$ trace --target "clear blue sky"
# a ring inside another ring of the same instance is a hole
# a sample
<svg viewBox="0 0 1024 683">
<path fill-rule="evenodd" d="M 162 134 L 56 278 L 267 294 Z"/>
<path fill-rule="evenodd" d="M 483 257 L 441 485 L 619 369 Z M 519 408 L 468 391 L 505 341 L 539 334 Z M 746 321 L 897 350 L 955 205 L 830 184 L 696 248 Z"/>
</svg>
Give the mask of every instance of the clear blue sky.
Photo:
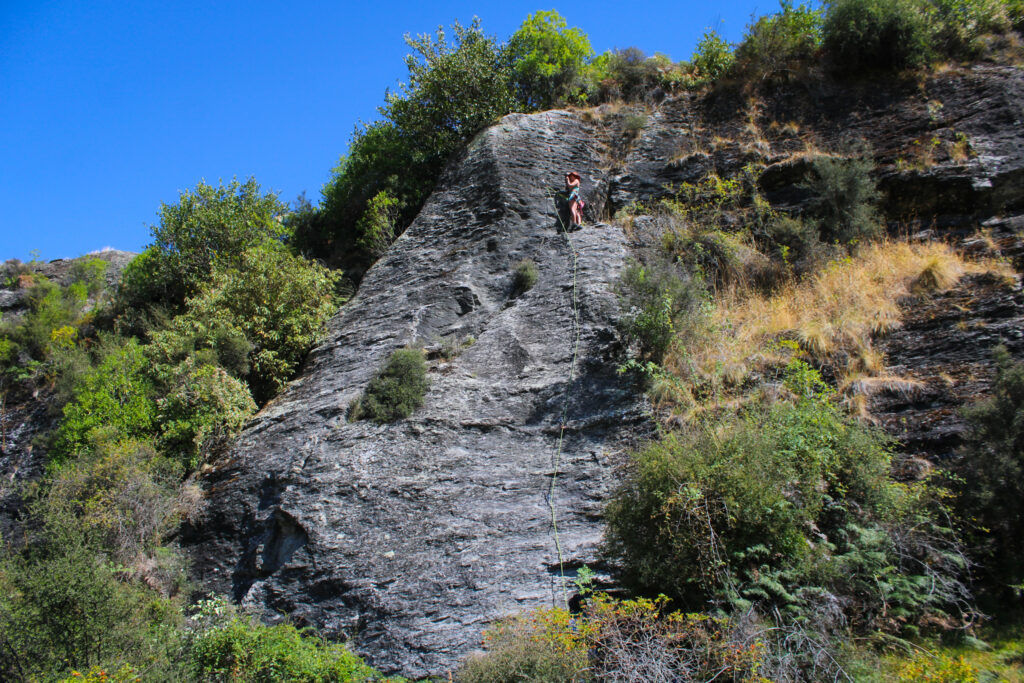
<svg viewBox="0 0 1024 683">
<path fill-rule="evenodd" d="M 251 176 L 290 203 L 303 190 L 315 204 L 331 167 L 345 151 L 356 122 L 373 120 L 386 89 L 405 77 L 403 35 L 429 32 L 456 19 L 466 23 L 478 15 L 486 32 L 506 40 L 532 11 L 553 7 L 519 2 L 408 1 L 323 2 L 206 1 L 0 0 L 0 259 L 27 258 L 34 249 L 45 259 L 76 256 L 106 246 L 137 251 L 150 241 L 150 228 L 161 202 L 175 203 L 179 192 L 200 182 Z M 727 40 L 738 41 L 751 17 L 776 10 L 774 1 L 624 3 L 620 0 L 557 5 L 556 10 L 587 33 L 596 51 L 633 46 L 686 60 L 706 27 L 716 27 Z"/>
</svg>

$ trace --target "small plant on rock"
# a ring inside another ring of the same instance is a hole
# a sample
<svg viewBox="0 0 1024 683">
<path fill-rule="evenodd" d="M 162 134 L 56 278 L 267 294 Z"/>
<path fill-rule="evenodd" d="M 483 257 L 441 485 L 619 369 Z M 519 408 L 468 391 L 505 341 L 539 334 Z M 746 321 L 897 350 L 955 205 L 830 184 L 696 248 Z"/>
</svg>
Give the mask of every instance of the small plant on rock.
<svg viewBox="0 0 1024 683">
<path fill-rule="evenodd" d="M 384 368 L 371 380 L 362 397 L 353 402 L 349 411 L 349 420 L 370 419 L 380 423 L 392 422 L 409 417 L 414 410 L 422 406 L 424 396 L 429 385 L 425 356 L 421 349 L 403 348 L 393 352 Z"/>
<path fill-rule="evenodd" d="M 519 296 L 529 290 L 536 284 L 539 274 L 537 265 L 532 259 L 524 258 L 516 265 L 513 275 L 513 296 Z"/>
</svg>

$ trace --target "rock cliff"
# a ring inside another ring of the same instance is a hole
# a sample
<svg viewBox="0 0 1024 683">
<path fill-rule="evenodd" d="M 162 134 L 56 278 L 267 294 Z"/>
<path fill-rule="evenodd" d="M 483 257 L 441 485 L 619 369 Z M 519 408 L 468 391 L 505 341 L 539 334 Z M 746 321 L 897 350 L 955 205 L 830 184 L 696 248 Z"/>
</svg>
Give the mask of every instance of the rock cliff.
<svg viewBox="0 0 1024 683">
<path fill-rule="evenodd" d="M 561 575 L 596 560 L 602 502 L 609 487 L 615 455 L 647 429 L 644 406 L 636 391 L 616 374 L 618 305 L 612 287 L 628 254 L 621 230 L 593 221 L 580 231 L 564 233 L 555 198 L 567 169 L 577 169 L 589 180 L 584 189 L 595 215 L 600 215 L 603 178 L 601 137 L 569 112 L 511 116 L 478 136 L 450 168 L 414 223 L 366 276 L 357 295 L 330 324 L 326 341 L 312 352 L 302 376 L 259 414 L 204 482 L 210 502 L 200 526 L 188 533 L 198 575 L 210 588 L 324 628 L 329 634 L 356 633 L 355 646 L 377 664 L 413 677 L 441 673 L 479 643 L 482 626 L 501 616 L 563 599 Z M 388 425 L 346 421 L 347 408 L 394 349 L 413 343 L 435 348 L 441 339 L 476 340 L 452 359 L 435 358 L 424 407 L 407 420 Z M 523 257 L 537 262 L 538 284 L 513 298 L 512 270 Z M 564 427 L 564 451 L 555 451 Z"/>
<path fill-rule="evenodd" d="M 581 231 L 564 234 L 553 195 L 568 168 L 581 171 L 592 219 L 666 192 L 665 184 L 696 180 L 709 171 L 731 176 L 751 161 L 765 165 L 763 192 L 775 205 L 799 211 L 808 197 L 800 183 L 815 150 L 839 149 L 853 138 L 873 144 L 891 229 L 958 238 L 987 222 L 1010 251 L 1019 250 L 1019 218 L 1024 202 L 1024 140 L 1021 127 L 1024 80 L 1016 69 L 983 65 L 938 76 L 924 83 L 795 85 L 758 100 L 728 92 L 672 99 L 648 114 L 642 131 L 628 135 L 615 109 L 510 116 L 479 135 L 449 167 L 419 217 L 363 281 L 356 297 L 331 322 L 325 342 L 313 351 L 300 378 L 260 412 L 230 450 L 203 478 L 208 507 L 182 534 L 203 585 L 240 601 L 323 628 L 328 635 L 352 635 L 355 647 L 377 665 L 412 677 L 443 673 L 477 645 L 483 627 L 502 615 L 562 600 L 562 575 L 597 559 L 604 496 L 613 482 L 617 455 L 651 431 L 642 398 L 613 370 L 619 357 L 613 284 L 629 254 L 627 240 L 620 229 L 593 220 Z M 436 348 L 442 338 L 475 341 L 453 358 L 434 357 L 426 405 L 407 420 L 391 425 L 346 422 L 346 411 L 391 351 L 411 343 Z M 912 405 L 918 425 L 935 414 L 956 430 L 954 404 L 987 387 L 992 368 L 979 360 L 970 376 L 972 392 L 950 394 L 927 378 L 943 401 Z M 981 330 L 989 311 L 1011 337 L 1024 309 L 1018 287 L 1003 288 L 979 314 Z M 1000 335 L 979 335 L 945 335 L 942 358 L 968 366 Z M 889 347 L 890 365 L 904 373 L 939 373 L 897 336 Z M 535 288 L 514 298 L 511 271 L 522 257 L 534 259 L 541 275 Z M 896 434 L 909 399 L 876 397 L 872 408 Z M 951 445 L 917 438 L 910 449 L 926 458 Z M 930 334 L 926 314 L 911 318 L 903 335 Z M 967 299 L 984 281 L 964 282 Z M 555 449 L 564 428 L 565 447 L 559 458 Z M 934 305 L 956 304 L 956 291 Z"/>
</svg>

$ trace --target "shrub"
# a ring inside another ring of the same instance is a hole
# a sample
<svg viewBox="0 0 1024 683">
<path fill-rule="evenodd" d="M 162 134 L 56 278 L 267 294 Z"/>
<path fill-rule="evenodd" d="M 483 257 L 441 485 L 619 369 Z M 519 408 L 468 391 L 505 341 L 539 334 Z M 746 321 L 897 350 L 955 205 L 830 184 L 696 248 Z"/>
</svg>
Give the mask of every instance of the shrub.
<svg viewBox="0 0 1024 683">
<path fill-rule="evenodd" d="M 157 400 L 157 420 L 160 427 L 161 449 L 172 457 L 180 458 L 190 470 L 204 462 L 208 462 L 226 440 L 237 433 L 256 409 L 256 405 L 245 385 L 218 367 L 208 364 L 197 367 L 192 362 L 186 362 L 179 368 L 177 385 L 164 397 Z"/>
<path fill-rule="evenodd" d="M 819 156 L 813 160 L 813 175 L 805 186 L 816 194 L 811 210 L 817 221 L 822 239 L 827 242 L 837 241 L 843 244 L 850 244 L 876 236 L 880 230 L 879 215 L 876 207 L 880 196 L 875 180 L 870 175 L 874 168 L 873 162 L 867 158 L 842 158 Z"/>
<path fill-rule="evenodd" d="M 357 246 L 367 252 L 373 259 L 377 259 L 384 254 L 396 237 L 395 224 L 398 217 L 399 200 L 386 190 L 382 190 L 371 198 L 364 213 L 356 225 L 356 231 L 359 236 L 357 240 Z"/>
<path fill-rule="evenodd" d="M 767 648 L 764 633 L 746 634 L 732 620 L 668 610 L 664 596 L 658 599 L 615 600 L 603 594 L 596 594 L 586 601 L 580 614 L 571 614 L 562 608 L 540 609 L 500 622 L 485 633 L 486 654 L 469 658 L 458 671 L 456 678 L 459 683 L 531 681 L 538 683 L 581 683 L 591 681 L 679 681 L 684 683 L 717 679 L 748 682 L 767 680 L 757 675 L 764 664 Z"/>
<path fill-rule="evenodd" d="M 65 533 L 77 533 L 80 537 L 97 541 L 115 563 L 130 567 L 142 558 L 155 552 L 161 541 L 162 534 L 171 528 L 171 515 L 176 495 L 175 489 L 181 469 L 158 455 L 150 441 L 126 438 L 103 429 L 93 432 L 90 455 L 67 463 L 54 473 L 49 486 L 36 511 L 43 521 L 65 528 Z"/>
<path fill-rule="evenodd" d="M 968 530 L 973 552 L 978 562 L 982 587 L 996 600 L 1008 604 L 1019 603 L 1019 585 L 1024 583 L 1024 568 L 1020 561 L 1024 548 L 1024 503 L 1020 494 L 1024 487 L 1024 363 L 1014 363 L 1004 346 L 994 350 L 997 372 L 989 397 L 964 410 L 970 429 L 956 468 L 962 480 L 953 486 L 958 495 L 956 505 L 959 518 L 970 525 Z"/>
<path fill-rule="evenodd" d="M 270 683 L 278 681 L 320 681 L 332 683 L 360 683 L 385 680 L 383 676 L 365 664 L 342 645 L 326 643 L 310 630 L 300 630 L 289 624 L 265 625 L 255 619 L 237 614 L 229 606 L 208 600 L 193 623 L 193 631 L 189 641 L 188 652 L 195 680 L 230 681 L 240 683 Z"/>
<path fill-rule="evenodd" d="M 1010 28 L 1011 21 L 1008 15 L 1009 5 L 1002 0 L 929 0 L 935 43 L 947 55 L 962 58 L 970 58 L 975 56 L 981 48 L 981 37 L 987 34 L 1004 32 Z"/>
<path fill-rule="evenodd" d="M 0 674 L 6 680 L 50 680 L 76 669 L 88 669 L 95 665 L 115 670 L 127 660 L 143 665 L 156 677 L 166 673 L 174 646 L 175 609 L 168 609 L 168 601 L 157 597 L 144 587 L 124 579 L 121 569 L 109 557 L 95 538 L 83 535 L 80 525 L 62 511 L 47 516 L 45 527 L 19 552 L 8 549 L 4 557 L 0 557 L 0 641 L 5 645 L 0 651 Z"/>
<path fill-rule="evenodd" d="M 873 70 L 895 70 L 924 66 L 931 56 L 928 22 L 922 10 L 922 4 L 913 0 L 837 0 L 828 5 L 822 29 L 823 46 L 837 72 L 855 74 Z"/>
<path fill-rule="evenodd" d="M 821 21 L 823 10 L 813 9 L 804 3 L 794 8 L 790 0 L 781 0 L 781 12 L 764 16 L 748 27 L 747 33 L 735 52 L 735 68 L 744 78 L 761 81 L 790 78 L 798 68 L 812 61 L 821 43 Z"/>
<path fill-rule="evenodd" d="M 531 289 L 536 284 L 539 275 L 536 263 L 532 259 L 524 258 L 516 266 L 513 273 L 513 277 L 512 290 L 513 296 L 518 296 Z"/>
<path fill-rule="evenodd" d="M 686 65 L 674 63 L 666 55 L 658 54 L 648 58 L 640 48 L 630 47 L 604 53 L 590 63 L 585 71 L 588 90 L 588 102 L 606 102 L 618 100 L 645 102 L 659 99 L 676 90 L 687 81 Z"/>
<path fill-rule="evenodd" d="M 511 64 L 513 86 L 518 98 L 527 110 L 551 109 L 560 103 L 579 102 L 582 92 L 581 73 L 586 63 L 594 54 L 586 34 L 577 28 L 567 28 L 567 22 L 556 10 L 532 13 L 511 37 L 505 51 Z"/>
<path fill-rule="evenodd" d="M 273 193 L 263 194 L 254 178 L 249 178 L 244 184 L 236 179 L 227 184 L 220 183 L 215 187 L 202 181 L 195 188 L 181 193 L 177 205 L 161 205 L 159 225 L 151 227 L 154 243 L 139 258 L 145 257 L 139 264 L 129 268 L 121 286 L 121 308 L 156 302 L 173 309 L 181 306 L 187 296 L 192 296 L 206 284 L 215 267 L 228 268 L 239 266 L 246 250 L 267 241 L 279 241 L 288 235 L 280 219 L 288 210 Z"/>
<path fill-rule="evenodd" d="M 63 408 L 63 418 L 56 431 L 51 458 L 56 463 L 92 450 L 93 432 L 101 427 L 127 437 L 145 438 L 151 433 L 156 415 L 153 386 L 147 376 L 149 364 L 142 347 L 131 338 L 118 347 L 115 342 L 104 347 L 105 355 L 94 368 L 83 376 L 79 384 L 73 391 L 73 400 Z"/>
<path fill-rule="evenodd" d="M 108 266 L 107 262 L 99 258 L 83 258 L 74 260 L 71 270 L 71 283 L 83 283 L 89 296 L 98 294 L 106 285 L 105 276 Z"/>
<path fill-rule="evenodd" d="M 754 606 L 767 611 L 778 609 L 787 618 L 804 618 L 816 611 L 823 596 L 844 605 L 848 620 L 860 628 L 896 629 L 942 611 L 958 612 L 965 593 L 958 576 L 963 564 L 949 532 L 931 519 L 929 493 L 923 486 L 900 485 L 888 479 L 890 454 L 883 436 L 844 418 L 829 401 L 828 390 L 814 370 L 795 360 L 786 374 L 786 387 L 797 397 L 794 402 L 749 409 L 745 414 L 711 420 L 686 432 L 668 434 L 636 455 L 635 468 L 607 507 L 607 550 L 623 563 L 626 580 L 640 590 L 666 593 L 692 608 L 712 601 L 742 612 Z"/>
<path fill-rule="evenodd" d="M 691 63 L 695 70 L 697 78 L 706 82 L 715 82 L 730 69 L 733 63 L 735 56 L 730 45 L 713 30 L 705 31 L 702 38 L 698 43 L 691 59 Z"/>
<path fill-rule="evenodd" d="M 699 276 L 690 276 L 671 261 L 660 259 L 646 265 L 634 261 L 624 269 L 618 285 L 620 305 L 624 312 L 622 327 L 628 343 L 636 345 L 640 358 L 659 363 L 671 346 L 684 341 L 694 318 L 699 314 L 707 296 L 706 290 Z"/>
<path fill-rule="evenodd" d="M 394 351 L 390 356 L 385 366 L 370 382 L 361 398 L 354 402 L 350 409 L 349 416 L 350 420 L 371 419 L 379 423 L 391 422 L 408 417 L 423 404 L 423 399 L 429 385 L 426 362 L 423 352 L 418 349 L 406 348 Z"/>
<path fill-rule="evenodd" d="M 245 377 L 258 404 L 266 402 L 293 376 L 306 354 L 316 341 L 326 320 L 336 312 L 335 287 L 340 275 L 316 263 L 293 255 L 280 245 L 268 242 L 247 250 L 239 256 L 239 267 L 216 267 L 207 284 L 196 296 L 188 300 L 186 313 L 173 321 L 168 331 L 154 336 L 154 343 L 172 358 L 181 358 L 181 350 L 209 348 L 214 350 L 216 359 L 237 372 L 248 366 Z M 246 360 L 241 357 L 247 348 L 252 348 Z"/>
</svg>

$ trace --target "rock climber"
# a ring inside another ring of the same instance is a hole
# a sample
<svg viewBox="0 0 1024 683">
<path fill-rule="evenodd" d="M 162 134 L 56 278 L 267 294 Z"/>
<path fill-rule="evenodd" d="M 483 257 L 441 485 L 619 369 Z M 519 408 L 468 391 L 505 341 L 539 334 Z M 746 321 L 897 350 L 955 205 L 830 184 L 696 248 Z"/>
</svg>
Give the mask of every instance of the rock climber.
<svg viewBox="0 0 1024 683">
<path fill-rule="evenodd" d="M 584 201 L 581 199 L 580 192 L 581 176 L 573 170 L 566 174 L 566 183 L 568 195 L 567 199 L 571 214 L 571 218 L 570 229 L 578 229 L 582 227 Z"/>
</svg>

